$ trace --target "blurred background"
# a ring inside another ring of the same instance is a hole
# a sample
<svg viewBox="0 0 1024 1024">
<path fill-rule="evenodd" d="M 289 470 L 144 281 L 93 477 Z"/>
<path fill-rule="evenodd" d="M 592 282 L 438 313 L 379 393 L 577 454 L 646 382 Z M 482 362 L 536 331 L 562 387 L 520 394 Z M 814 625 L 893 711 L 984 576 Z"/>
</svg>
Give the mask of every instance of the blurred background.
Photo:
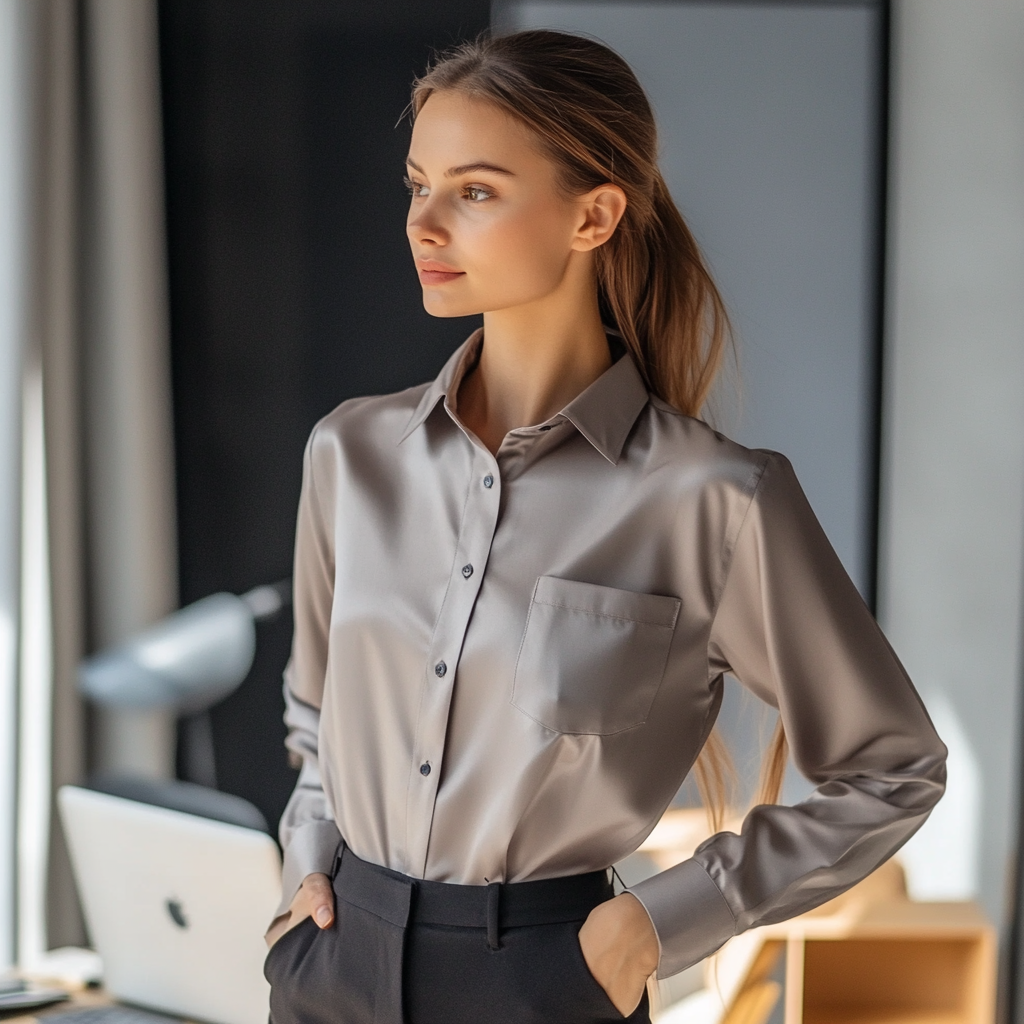
<svg viewBox="0 0 1024 1024">
<path fill-rule="evenodd" d="M 431 378 L 476 322 L 433 320 L 423 312 L 403 230 L 407 199 L 401 181 L 409 84 L 435 51 L 485 30 L 545 26 L 585 32 L 612 44 L 636 69 L 659 115 L 665 176 L 720 281 L 737 329 L 740 387 L 720 391 L 714 422 L 743 443 L 789 454 L 830 539 L 907 667 L 950 750 L 948 796 L 903 853 L 911 895 L 930 900 L 978 899 L 1002 934 L 1007 978 L 1015 974 L 1020 808 L 1024 565 L 1024 2 L 1020 0 L 909 0 L 846 2 L 544 2 L 540 0 L 0 0 L 0 968 L 86 941 L 62 837 L 52 810 L 55 787 L 96 776 L 195 777 L 189 742 L 213 736 L 204 781 L 254 803 L 274 829 L 296 777 L 284 754 L 280 685 L 292 631 L 288 608 L 257 623 L 254 664 L 242 684 L 203 716 L 84 703 L 75 684 L 80 659 L 125 640 L 177 608 L 218 592 L 242 593 L 289 577 L 303 445 L 314 422 L 348 396 L 393 391 Z M 761 711 L 733 685 L 721 719 L 746 782 L 760 752 Z M 810 787 L 791 772 L 785 798 L 799 800 Z"/>
</svg>

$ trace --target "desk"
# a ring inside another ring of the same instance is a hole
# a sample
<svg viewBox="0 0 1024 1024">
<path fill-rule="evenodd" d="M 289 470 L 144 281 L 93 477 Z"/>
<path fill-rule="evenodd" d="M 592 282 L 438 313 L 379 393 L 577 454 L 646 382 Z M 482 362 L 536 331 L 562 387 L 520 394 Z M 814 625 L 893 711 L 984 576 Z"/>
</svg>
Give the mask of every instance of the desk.
<svg viewBox="0 0 1024 1024">
<path fill-rule="evenodd" d="M 0 1013 L 0 1020 L 5 1024 L 32 1024 L 49 1016 L 66 1012 L 74 1008 L 82 1008 L 111 1005 L 113 1001 L 102 988 L 83 988 L 72 991 L 70 999 L 34 1009 L 26 1010 L 13 1010 L 6 1013 Z M 54 987 L 68 989 L 67 985 L 55 985 Z"/>
<path fill-rule="evenodd" d="M 0 1024 L 46 1024 L 48 1018 L 58 1018 L 62 1014 L 74 1010 L 116 1005 L 115 1001 L 101 988 L 83 988 L 71 990 L 70 999 L 33 1010 L 12 1011 L 6 1014 L 0 1013 Z M 143 1011 L 182 1021 L 182 1024 L 198 1024 L 173 1014 L 145 1008 L 138 1008 Z M 66 985 L 54 986 L 69 989 Z M 58 1024 L 55 1019 L 51 1024 Z"/>
</svg>

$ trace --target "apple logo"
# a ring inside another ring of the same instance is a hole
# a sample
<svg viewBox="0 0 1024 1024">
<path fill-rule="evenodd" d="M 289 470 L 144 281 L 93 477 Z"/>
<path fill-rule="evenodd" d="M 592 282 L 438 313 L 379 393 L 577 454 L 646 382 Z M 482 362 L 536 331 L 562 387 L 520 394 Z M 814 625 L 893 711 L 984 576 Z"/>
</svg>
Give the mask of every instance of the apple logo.
<svg viewBox="0 0 1024 1024">
<path fill-rule="evenodd" d="M 173 898 L 166 900 L 165 905 L 168 913 L 175 925 L 182 929 L 187 929 L 189 923 L 184 911 L 182 904 L 179 900 Z"/>
</svg>

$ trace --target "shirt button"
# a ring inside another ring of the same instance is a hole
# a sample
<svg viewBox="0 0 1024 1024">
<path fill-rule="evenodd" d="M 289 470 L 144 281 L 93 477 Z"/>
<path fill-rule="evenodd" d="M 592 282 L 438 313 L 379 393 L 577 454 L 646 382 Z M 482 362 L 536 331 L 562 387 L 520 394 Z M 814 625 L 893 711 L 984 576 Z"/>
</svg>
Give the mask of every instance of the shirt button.
<svg viewBox="0 0 1024 1024">
<path fill-rule="evenodd" d="M 484 487 L 489 489 L 493 486 L 494 480 L 492 475 L 489 474 L 483 477 L 483 483 Z"/>
<path fill-rule="evenodd" d="M 468 580 L 473 574 L 474 570 L 473 566 L 471 564 L 467 564 L 463 566 L 461 571 L 464 578 Z"/>
<path fill-rule="evenodd" d="M 419 770 L 421 775 L 425 777 L 429 775 L 431 771 L 431 767 L 429 763 L 422 763 Z"/>
<path fill-rule="evenodd" d="M 440 678 L 445 676 L 447 669 L 446 663 L 442 660 L 435 665 L 434 669 L 436 676 Z"/>
</svg>

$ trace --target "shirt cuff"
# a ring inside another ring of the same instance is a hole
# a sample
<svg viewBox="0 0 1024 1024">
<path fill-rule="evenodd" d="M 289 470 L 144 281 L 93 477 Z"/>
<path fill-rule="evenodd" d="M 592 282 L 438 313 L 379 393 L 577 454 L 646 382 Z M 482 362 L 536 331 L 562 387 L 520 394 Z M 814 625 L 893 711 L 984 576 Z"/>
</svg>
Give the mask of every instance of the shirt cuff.
<svg viewBox="0 0 1024 1024">
<path fill-rule="evenodd" d="M 702 960 L 719 948 L 737 932 L 735 918 L 722 893 L 699 862 L 689 859 L 628 889 L 644 906 L 650 917 L 660 944 L 658 978 L 667 978 Z"/>
<path fill-rule="evenodd" d="M 334 860 L 341 838 L 339 830 L 333 820 L 318 819 L 308 822 L 294 829 L 284 851 L 282 874 L 282 899 L 274 915 L 275 919 L 287 911 L 304 878 L 313 873 L 331 874 Z"/>
</svg>

